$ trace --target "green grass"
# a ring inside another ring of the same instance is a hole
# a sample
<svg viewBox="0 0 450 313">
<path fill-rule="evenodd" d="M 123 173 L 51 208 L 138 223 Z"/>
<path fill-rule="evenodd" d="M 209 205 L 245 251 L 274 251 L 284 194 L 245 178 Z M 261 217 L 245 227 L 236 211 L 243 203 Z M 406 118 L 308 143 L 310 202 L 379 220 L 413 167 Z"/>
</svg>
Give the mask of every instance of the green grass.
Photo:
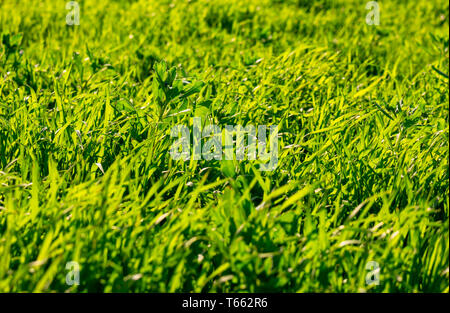
<svg viewBox="0 0 450 313">
<path fill-rule="evenodd" d="M 80 26 L 66 26 L 65 1 L 0 1 L 0 244 L 0 292 L 192 292 L 449 292 L 449 3 L 443 0 L 421 1 L 380 0 L 381 26 L 366 25 L 365 1 L 346 0 L 296 1 L 265 0 L 81 1 Z M 274 172 L 260 172 L 256 161 L 173 161 L 169 155 L 171 127 L 177 124 L 190 125 L 195 115 L 218 125 L 279 125 L 279 164 Z M 66 285 L 66 262 L 80 262 L 80 285 Z M 380 265 L 380 285 L 366 285 L 366 264 L 372 260 Z M 175 80 L 157 83 L 155 69 L 163 75 L 176 72 Z"/>
</svg>

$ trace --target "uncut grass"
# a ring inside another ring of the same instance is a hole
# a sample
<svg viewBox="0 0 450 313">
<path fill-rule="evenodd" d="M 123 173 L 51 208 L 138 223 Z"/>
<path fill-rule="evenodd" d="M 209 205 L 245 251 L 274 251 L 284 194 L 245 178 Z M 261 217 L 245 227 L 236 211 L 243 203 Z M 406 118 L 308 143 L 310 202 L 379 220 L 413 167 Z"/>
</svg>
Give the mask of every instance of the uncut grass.
<svg viewBox="0 0 450 313">
<path fill-rule="evenodd" d="M 0 4 L 0 153 L 0 291 L 111 292 L 248 291 L 323 292 L 448 292 L 449 229 L 448 4 L 444 1 L 382 1 L 380 27 L 365 25 L 366 7 L 357 1 L 179 1 L 81 1 L 81 26 L 65 26 L 65 1 L 4 1 Z M 170 159 L 170 128 L 177 124 L 192 125 L 193 116 L 201 116 L 204 122 L 220 125 L 279 125 L 279 164 L 274 172 L 260 172 L 256 161 L 175 161 Z M 66 262 L 80 262 L 80 286 L 66 286 Z M 380 265 L 380 285 L 366 286 L 366 264 L 373 260 Z"/>
</svg>

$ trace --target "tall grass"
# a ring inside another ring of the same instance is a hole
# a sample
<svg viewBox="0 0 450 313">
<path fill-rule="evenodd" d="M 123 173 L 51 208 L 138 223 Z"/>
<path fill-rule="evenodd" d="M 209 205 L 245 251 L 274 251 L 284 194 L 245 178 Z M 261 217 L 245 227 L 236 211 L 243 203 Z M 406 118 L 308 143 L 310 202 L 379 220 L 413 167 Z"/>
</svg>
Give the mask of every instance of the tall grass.
<svg viewBox="0 0 450 313">
<path fill-rule="evenodd" d="M 81 1 L 80 26 L 65 25 L 65 1 L 4 0 L 0 4 L 0 187 L 0 291 L 93 292 L 242 292 L 445 292 L 449 291 L 449 44 L 448 1 L 381 1 L 381 26 L 367 26 L 365 3 L 353 0 L 293 1 L 262 0 Z M 260 172 L 256 161 L 177 161 L 170 159 L 170 129 L 179 123 L 191 127 L 194 115 L 216 125 L 279 125 L 279 163 L 275 171 Z M 74 260 L 80 264 L 80 285 L 66 285 L 66 263 Z M 380 266 L 380 285 L 366 285 L 367 263 L 373 261 Z M 173 79 L 157 80 L 156 70 L 173 75 Z"/>
</svg>

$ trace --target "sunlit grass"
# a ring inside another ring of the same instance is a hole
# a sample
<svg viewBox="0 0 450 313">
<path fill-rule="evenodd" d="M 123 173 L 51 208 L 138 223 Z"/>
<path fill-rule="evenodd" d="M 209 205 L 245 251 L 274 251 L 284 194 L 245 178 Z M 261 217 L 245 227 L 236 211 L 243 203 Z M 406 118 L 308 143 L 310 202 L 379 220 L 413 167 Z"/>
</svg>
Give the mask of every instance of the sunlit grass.
<svg viewBox="0 0 450 313">
<path fill-rule="evenodd" d="M 449 63 L 448 2 L 442 0 L 424 1 L 381 1 L 381 26 L 367 26 L 365 3 L 353 0 L 321 1 L 232 0 L 196 1 L 81 1 L 80 26 L 66 26 L 65 1 L 4 1 L 0 4 L 0 277 L 0 291 L 141 292 L 241 292 L 274 291 L 295 292 L 448 292 L 449 283 Z M 216 125 L 279 125 L 279 162 L 275 172 L 260 172 L 256 161 L 177 161 L 170 159 L 170 128 L 178 123 L 191 127 L 194 115 Z M 80 262 L 80 286 L 66 284 L 66 262 Z M 380 267 L 380 285 L 366 285 L 367 263 L 374 260 Z M 169 75 L 157 82 L 156 69 Z"/>
</svg>

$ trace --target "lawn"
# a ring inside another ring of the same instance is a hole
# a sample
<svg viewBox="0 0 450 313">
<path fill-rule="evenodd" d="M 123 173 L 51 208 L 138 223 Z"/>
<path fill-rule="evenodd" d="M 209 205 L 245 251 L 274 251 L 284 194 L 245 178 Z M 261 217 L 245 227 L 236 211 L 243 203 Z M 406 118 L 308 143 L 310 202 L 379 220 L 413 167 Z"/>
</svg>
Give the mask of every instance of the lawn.
<svg viewBox="0 0 450 313">
<path fill-rule="evenodd" d="M 366 23 L 366 1 L 346 0 L 189 0 L 79 1 L 79 25 L 67 23 L 76 8 L 58 0 L 2 0 L 0 10 L 0 292 L 449 292 L 449 2 L 444 0 L 379 0 L 379 25 Z M 175 140 L 170 131 L 177 125 L 185 126 L 192 136 L 194 117 L 201 117 L 202 128 L 210 125 L 277 126 L 278 159 L 275 168 L 263 172 L 261 159 L 198 159 L 176 160 L 169 154 Z"/>
</svg>

